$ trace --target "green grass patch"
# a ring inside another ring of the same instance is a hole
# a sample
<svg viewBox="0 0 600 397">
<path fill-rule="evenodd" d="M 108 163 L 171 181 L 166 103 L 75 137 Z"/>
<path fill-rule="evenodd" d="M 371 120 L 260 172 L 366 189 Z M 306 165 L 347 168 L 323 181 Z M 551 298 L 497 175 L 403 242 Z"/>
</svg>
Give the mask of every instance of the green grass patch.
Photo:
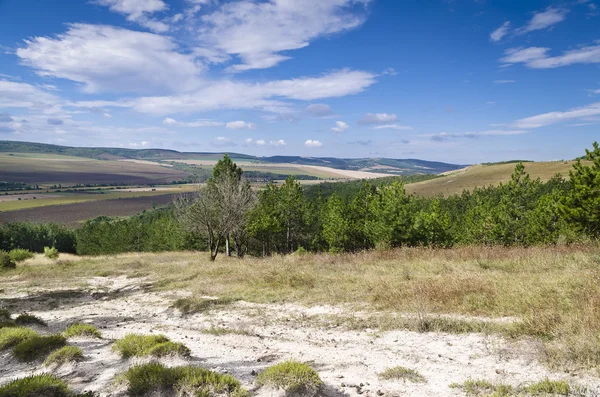
<svg viewBox="0 0 600 397">
<path fill-rule="evenodd" d="M 193 298 L 182 298 L 178 299 L 173 303 L 173 307 L 179 310 L 184 314 L 192 314 L 197 313 L 204 312 L 217 307 L 226 305 L 235 301 L 234 299 L 220 298 L 216 299 L 198 298 Z"/>
<path fill-rule="evenodd" d="M 16 325 L 22 326 L 27 325 L 37 325 L 45 327 L 47 327 L 47 323 L 39 317 L 30 314 L 24 313 L 18 316 L 14 321 Z"/>
<path fill-rule="evenodd" d="M 65 346 L 51 353 L 46 359 L 43 364 L 45 366 L 54 365 L 52 364 L 59 365 L 65 364 L 71 362 L 77 362 L 83 360 L 83 351 L 79 347 L 73 346 Z"/>
<path fill-rule="evenodd" d="M 8 383 L 0 387 L 0 397 L 94 397 L 93 392 L 86 392 L 81 394 L 77 394 L 70 391 L 68 385 L 60 379 L 50 374 L 41 374 L 18 379 Z"/>
<path fill-rule="evenodd" d="M 153 356 L 158 357 L 162 357 L 170 355 L 174 355 L 189 356 L 191 352 L 186 346 L 180 343 L 171 342 L 165 335 L 149 335 L 129 334 L 121 339 L 117 340 L 113 346 L 113 350 L 117 352 L 124 358 Z"/>
<path fill-rule="evenodd" d="M 236 379 L 229 375 L 219 374 L 200 367 L 180 367 L 168 368 L 159 363 L 151 363 L 132 367 L 121 377 L 128 385 L 127 391 L 129 396 L 135 397 L 148 395 L 153 392 L 175 393 L 179 395 L 209 397 L 215 396 L 244 397 L 247 393 Z"/>
<path fill-rule="evenodd" d="M 19 249 L 21 248 L 17 249 L 14 249 L 10 251 L 9 252 L 9 256 L 12 261 L 16 263 L 17 262 L 25 261 L 26 260 L 34 257 L 36 255 L 35 254 L 25 249 Z"/>
<path fill-rule="evenodd" d="M 427 382 L 425 377 L 415 370 L 407 368 L 401 366 L 397 366 L 392 368 L 389 368 L 378 374 L 379 378 L 385 380 L 407 380 L 416 383 L 423 383 Z"/>
<path fill-rule="evenodd" d="M 220 336 L 229 334 L 244 335 L 252 335 L 249 331 L 241 329 L 235 329 L 223 327 L 216 327 L 212 325 L 210 326 L 212 327 L 202 330 L 201 333 L 216 336 Z"/>
<path fill-rule="evenodd" d="M 279 389 L 283 389 L 288 394 L 299 394 L 314 395 L 319 390 L 323 383 L 315 370 L 307 364 L 292 360 L 271 366 L 257 376 L 257 384 L 260 386 L 267 386 Z"/>
<path fill-rule="evenodd" d="M 46 356 L 50 353 L 66 345 L 66 339 L 61 335 L 38 336 L 40 335 L 25 339 L 14 346 L 14 355 L 21 361 L 32 361 Z"/>
<path fill-rule="evenodd" d="M 494 384 L 485 380 L 468 380 L 461 384 L 454 383 L 450 385 L 450 387 L 460 389 L 469 396 L 509 397 L 517 393 L 512 386 L 503 384 Z"/>
<path fill-rule="evenodd" d="M 571 387 L 567 382 L 563 381 L 551 381 L 547 378 L 543 380 L 534 384 L 528 386 L 524 388 L 524 391 L 532 395 L 538 396 L 541 395 L 569 395 L 571 391 Z"/>
<path fill-rule="evenodd" d="M 63 336 L 68 339 L 75 337 L 91 337 L 101 339 L 102 337 L 101 333 L 94 325 L 88 324 L 78 323 L 68 326 L 64 332 L 63 331 Z"/>
<path fill-rule="evenodd" d="M 2 351 L 13 347 L 26 340 L 39 336 L 37 332 L 33 330 L 28 328 L 18 327 L 12 327 L 8 328 L 4 328 L 0 329 L 0 351 Z"/>
</svg>

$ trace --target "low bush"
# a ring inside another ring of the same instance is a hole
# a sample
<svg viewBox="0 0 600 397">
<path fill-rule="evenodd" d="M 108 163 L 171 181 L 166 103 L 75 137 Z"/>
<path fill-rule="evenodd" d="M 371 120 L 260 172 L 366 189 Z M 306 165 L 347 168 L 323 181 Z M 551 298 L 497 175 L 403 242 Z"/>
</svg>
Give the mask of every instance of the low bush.
<svg viewBox="0 0 600 397">
<path fill-rule="evenodd" d="M 127 394 L 133 397 L 144 396 L 154 392 L 177 393 L 177 395 L 210 397 L 214 396 L 243 397 L 248 393 L 241 386 L 240 382 L 231 376 L 221 374 L 197 367 L 180 367 L 168 368 L 157 362 L 132 367 L 121 377 L 128 385 Z"/>
<path fill-rule="evenodd" d="M 0 270 L 14 269 L 16 266 L 15 262 L 12 261 L 9 254 L 5 251 L 0 251 Z"/>
<path fill-rule="evenodd" d="M 54 247 L 44 247 L 44 256 L 50 259 L 58 259 L 59 255 L 59 254 L 58 250 Z"/>
<path fill-rule="evenodd" d="M 425 377 L 418 372 L 412 369 L 407 368 L 400 366 L 396 366 L 398 367 L 389 368 L 380 373 L 379 374 L 379 378 L 385 380 L 407 380 L 416 383 L 424 383 L 427 381 Z"/>
<path fill-rule="evenodd" d="M 10 251 L 9 254 L 10 259 L 14 262 L 20 262 L 34 257 L 36 255 L 35 254 L 25 249 L 18 248 Z"/>
<path fill-rule="evenodd" d="M 284 390 L 288 394 L 315 395 L 323 383 L 315 370 L 308 365 L 294 360 L 290 360 L 270 367 L 258 375 L 256 383 L 260 386 L 268 386 Z"/>
<path fill-rule="evenodd" d="M 113 350 L 118 351 L 123 358 L 152 356 L 161 357 L 171 355 L 189 356 L 190 350 L 184 345 L 180 343 L 171 342 L 165 335 L 149 335 L 129 334 L 121 339 L 117 340 L 113 346 Z"/>
<path fill-rule="evenodd" d="M 60 365 L 65 364 L 71 362 L 77 362 L 83 360 L 83 351 L 79 347 L 73 346 L 65 346 L 51 353 L 46 359 L 43 364 L 47 366 L 55 364 L 56 365 Z"/>
<path fill-rule="evenodd" d="M 78 323 L 68 326 L 64 332 L 63 331 L 63 336 L 68 339 L 75 337 L 92 337 L 100 339 L 102 338 L 100 331 L 94 326 L 90 324 Z"/>
<path fill-rule="evenodd" d="M 66 345 L 66 339 L 61 335 L 38 336 L 38 335 L 23 340 L 14 346 L 14 355 L 21 361 L 32 361 L 46 356 L 50 353 Z"/>
<path fill-rule="evenodd" d="M 528 386 L 523 389 L 527 392 L 532 395 L 538 396 L 539 395 L 543 396 L 548 395 L 562 395 L 566 396 L 570 394 L 571 390 L 570 386 L 567 382 L 563 381 L 550 381 L 547 377 L 546 379 Z"/>
<path fill-rule="evenodd" d="M 33 330 L 28 328 L 18 327 L 12 328 L 4 328 L 0 329 L 0 351 L 5 350 L 17 345 L 22 342 L 31 338 L 39 336 L 37 332 Z"/>
<path fill-rule="evenodd" d="M 85 392 L 81 394 L 77 394 L 70 391 L 67 384 L 59 378 L 49 374 L 41 374 L 19 379 L 10 382 L 0 387 L 0 397 L 95 397 L 94 393 L 90 392 Z"/>
<path fill-rule="evenodd" d="M 47 326 L 46 322 L 40 318 L 34 315 L 33 315 L 25 313 L 21 314 L 14 320 L 15 324 L 20 326 L 25 325 L 37 325 L 45 327 Z"/>
</svg>

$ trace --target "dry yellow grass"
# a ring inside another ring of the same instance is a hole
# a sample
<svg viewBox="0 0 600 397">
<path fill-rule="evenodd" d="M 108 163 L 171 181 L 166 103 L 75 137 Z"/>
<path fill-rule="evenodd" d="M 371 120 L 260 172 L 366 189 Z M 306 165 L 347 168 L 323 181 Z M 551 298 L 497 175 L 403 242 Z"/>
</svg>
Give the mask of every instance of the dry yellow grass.
<svg viewBox="0 0 600 397">
<path fill-rule="evenodd" d="M 600 365 L 600 283 L 600 249 L 596 246 L 573 247 L 499 248 L 465 247 L 448 250 L 421 249 L 416 248 L 337 255 L 319 254 L 239 260 L 235 258 L 220 257 L 212 264 L 205 253 L 179 253 L 133 254 L 91 258 L 63 257 L 54 265 L 38 257 L 27 261 L 15 270 L 1 273 L 0 281 L 32 286 L 80 285 L 93 276 L 148 276 L 157 290 L 189 290 L 196 296 L 216 296 L 225 300 L 242 299 L 255 302 L 290 302 L 311 305 L 329 304 L 344 305 L 358 310 L 387 312 L 457 314 L 496 317 L 513 316 L 523 321 L 509 331 L 515 336 L 530 335 L 541 338 L 545 343 L 549 362 L 562 367 L 577 365 L 589 367 Z"/>
<path fill-rule="evenodd" d="M 517 164 L 512 163 L 508 164 L 486 165 L 475 165 L 459 171 L 446 173 L 442 177 L 422 182 L 410 184 L 406 186 L 407 192 L 423 196 L 432 197 L 441 194 L 448 196 L 454 194 L 460 194 L 465 190 L 471 191 L 477 187 L 485 187 L 501 183 L 505 183 L 509 181 L 516 165 Z M 564 178 L 568 178 L 569 172 L 573 168 L 574 161 L 556 161 L 552 162 L 538 162 L 524 163 L 526 172 L 529 173 L 532 179 L 540 178 L 543 181 L 547 181 L 555 175 L 560 173 Z"/>
</svg>

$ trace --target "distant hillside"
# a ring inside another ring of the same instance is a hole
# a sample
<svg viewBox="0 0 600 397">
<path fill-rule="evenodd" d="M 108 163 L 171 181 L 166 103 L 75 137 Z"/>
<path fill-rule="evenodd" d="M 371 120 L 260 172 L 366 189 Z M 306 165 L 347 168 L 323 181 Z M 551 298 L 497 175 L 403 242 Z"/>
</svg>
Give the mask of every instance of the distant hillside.
<svg viewBox="0 0 600 397">
<path fill-rule="evenodd" d="M 273 164 L 290 164 L 328 167 L 342 170 L 363 171 L 394 175 L 435 174 L 461 169 L 465 165 L 460 165 L 411 159 L 371 158 L 350 159 L 327 157 L 277 156 L 267 157 L 259 157 L 237 153 L 226 152 L 220 153 L 194 152 L 179 152 L 174 150 L 160 149 L 92 148 L 71 147 L 46 144 L 14 141 L 0 141 L 0 152 L 9 153 L 40 153 L 64 155 L 106 160 L 125 159 L 151 160 L 155 161 L 170 160 L 193 159 L 216 160 L 226 153 L 237 161 L 242 161 Z"/>
</svg>

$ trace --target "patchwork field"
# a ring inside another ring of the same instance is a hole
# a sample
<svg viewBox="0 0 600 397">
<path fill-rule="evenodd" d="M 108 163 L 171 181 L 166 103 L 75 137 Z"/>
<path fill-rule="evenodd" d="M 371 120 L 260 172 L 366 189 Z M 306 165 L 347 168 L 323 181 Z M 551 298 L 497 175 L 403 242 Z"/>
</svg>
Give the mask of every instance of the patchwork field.
<svg viewBox="0 0 600 397">
<path fill-rule="evenodd" d="M 461 170 L 445 173 L 442 177 L 422 182 L 410 184 L 406 186 L 407 192 L 419 195 L 431 197 L 441 194 L 446 196 L 454 194 L 459 194 L 465 190 L 472 190 L 477 187 L 485 187 L 491 185 L 496 185 L 509 181 L 516 164 L 510 163 L 508 164 L 480 165 L 470 166 Z M 573 168 L 574 161 L 556 161 L 554 162 L 528 162 L 524 163 L 525 169 L 532 179 L 548 180 L 557 174 L 561 174 L 564 178 L 568 178 L 569 172 Z"/>
<path fill-rule="evenodd" d="M 119 375 L 136 365 L 152 361 L 171 366 L 192 365 L 235 377 L 253 396 L 264 397 L 284 394 L 280 391 L 261 385 L 256 378 L 269 366 L 292 359 L 309 364 L 323 381 L 319 395 L 356 397 L 361 396 L 597 396 L 600 392 L 597 302 L 600 298 L 597 269 L 600 252 L 597 247 L 565 247 L 540 249 L 464 248 L 449 250 L 408 249 L 347 255 L 309 255 L 242 260 L 223 257 L 209 264 L 206 253 L 129 254 L 89 258 L 63 255 L 56 261 L 38 256 L 19 264 L 17 269 L 0 273 L 0 306 L 15 314 L 27 312 L 46 322 L 48 327 L 29 325 L 42 335 L 57 334 L 75 322 L 96 326 L 102 339 L 89 335 L 68 338 L 68 344 L 81 349 L 82 357 L 59 365 L 43 365 L 45 355 L 30 361 L 21 361 L 9 347 L 0 353 L 0 383 L 31 374 L 50 373 L 60 376 L 76 391 L 91 390 L 102 396 L 131 396 Z M 131 333 L 167 337 L 181 353 L 141 357 L 124 357 L 114 346 L 117 341 Z"/>
</svg>

